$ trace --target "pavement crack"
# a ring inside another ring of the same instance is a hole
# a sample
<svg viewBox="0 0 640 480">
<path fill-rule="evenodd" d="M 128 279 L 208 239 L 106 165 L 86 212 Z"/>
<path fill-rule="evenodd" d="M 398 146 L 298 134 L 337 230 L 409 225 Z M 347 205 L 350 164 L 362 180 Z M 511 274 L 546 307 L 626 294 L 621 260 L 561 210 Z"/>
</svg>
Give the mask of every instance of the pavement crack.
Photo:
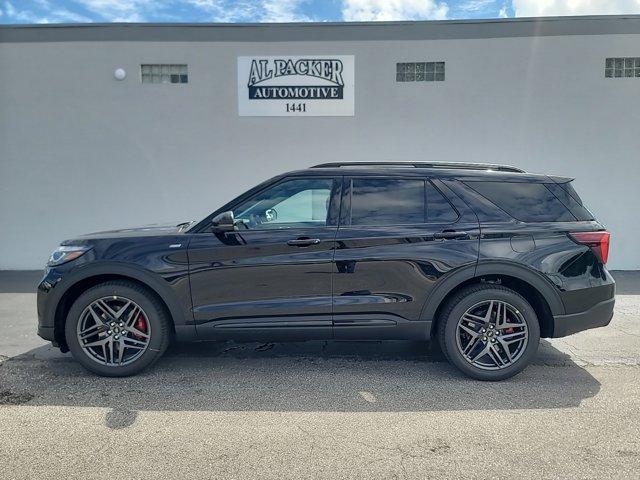
<svg viewBox="0 0 640 480">
<path fill-rule="evenodd" d="M 303 432 L 308 439 L 310 443 L 310 453 L 312 453 L 315 449 L 317 445 L 316 438 L 316 436 L 312 434 L 301 426 L 300 425 L 296 425 L 297 428 L 302 432 Z"/>
<path fill-rule="evenodd" d="M 640 334 L 638 334 L 624 330 L 618 327 L 614 326 L 612 326 L 613 329 L 623 334 L 624 335 L 636 337 L 640 338 Z"/>
</svg>

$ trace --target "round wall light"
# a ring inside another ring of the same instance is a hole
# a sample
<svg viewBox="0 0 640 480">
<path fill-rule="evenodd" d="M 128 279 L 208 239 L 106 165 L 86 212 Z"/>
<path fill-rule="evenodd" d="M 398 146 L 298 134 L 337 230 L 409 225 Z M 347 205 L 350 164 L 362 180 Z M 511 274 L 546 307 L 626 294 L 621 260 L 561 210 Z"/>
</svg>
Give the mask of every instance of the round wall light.
<svg viewBox="0 0 640 480">
<path fill-rule="evenodd" d="M 126 76 L 126 72 L 124 69 L 120 68 L 119 68 L 114 71 L 114 75 L 115 79 L 120 80 L 124 80 Z"/>
</svg>

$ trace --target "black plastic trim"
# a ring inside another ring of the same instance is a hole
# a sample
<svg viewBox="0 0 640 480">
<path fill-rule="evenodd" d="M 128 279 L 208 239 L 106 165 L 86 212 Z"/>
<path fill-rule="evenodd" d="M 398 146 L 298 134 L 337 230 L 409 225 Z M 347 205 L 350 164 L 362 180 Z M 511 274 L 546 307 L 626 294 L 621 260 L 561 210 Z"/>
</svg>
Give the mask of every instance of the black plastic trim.
<svg viewBox="0 0 640 480">
<path fill-rule="evenodd" d="M 611 321 L 614 312 L 615 298 L 610 299 L 600 302 L 586 311 L 565 315 L 560 315 L 554 316 L 554 323 L 553 338 L 564 337 L 582 331 L 589 329 L 607 326 Z"/>
<path fill-rule="evenodd" d="M 50 326 L 38 325 L 37 332 L 38 336 L 43 339 L 49 341 L 54 341 L 54 327 Z"/>
</svg>

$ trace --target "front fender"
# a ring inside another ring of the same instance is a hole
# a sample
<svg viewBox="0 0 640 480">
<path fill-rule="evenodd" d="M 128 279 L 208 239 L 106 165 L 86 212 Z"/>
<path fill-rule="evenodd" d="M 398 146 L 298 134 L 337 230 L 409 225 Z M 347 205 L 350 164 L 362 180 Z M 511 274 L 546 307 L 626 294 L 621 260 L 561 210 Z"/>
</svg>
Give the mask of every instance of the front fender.
<svg viewBox="0 0 640 480">
<path fill-rule="evenodd" d="M 92 278 L 98 277 L 131 279 L 145 285 L 157 294 L 166 305 L 172 318 L 178 337 L 187 339 L 195 336 L 195 328 L 191 311 L 191 301 L 187 271 L 182 275 L 172 272 L 171 277 L 164 277 L 159 274 L 135 265 L 114 261 L 98 261 L 82 265 L 71 271 L 66 273 L 54 283 L 55 276 L 47 275 L 40 285 L 38 290 L 43 290 L 43 284 L 48 284 L 48 290 L 46 294 L 46 301 L 45 305 L 39 305 L 42 309 L 40 316 L 44 324 L 54 325 L 57 309 L 65 295 L 75 286 Z"/>
</svg>

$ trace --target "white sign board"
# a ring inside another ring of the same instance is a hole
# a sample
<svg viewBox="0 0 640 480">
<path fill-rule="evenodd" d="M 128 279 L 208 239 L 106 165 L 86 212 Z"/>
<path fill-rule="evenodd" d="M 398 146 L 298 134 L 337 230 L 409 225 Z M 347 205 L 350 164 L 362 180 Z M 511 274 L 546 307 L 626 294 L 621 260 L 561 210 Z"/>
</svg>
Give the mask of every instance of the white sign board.
<svg viewBox="0 0 640 480">
<path fill-rule="evenodd" d="M 318 55 L 305 55 L 303 56 L 272 56 L 238 57 L 238 107 L 240 116 L 354 116 L 354 56 Z"/>
</svg>

